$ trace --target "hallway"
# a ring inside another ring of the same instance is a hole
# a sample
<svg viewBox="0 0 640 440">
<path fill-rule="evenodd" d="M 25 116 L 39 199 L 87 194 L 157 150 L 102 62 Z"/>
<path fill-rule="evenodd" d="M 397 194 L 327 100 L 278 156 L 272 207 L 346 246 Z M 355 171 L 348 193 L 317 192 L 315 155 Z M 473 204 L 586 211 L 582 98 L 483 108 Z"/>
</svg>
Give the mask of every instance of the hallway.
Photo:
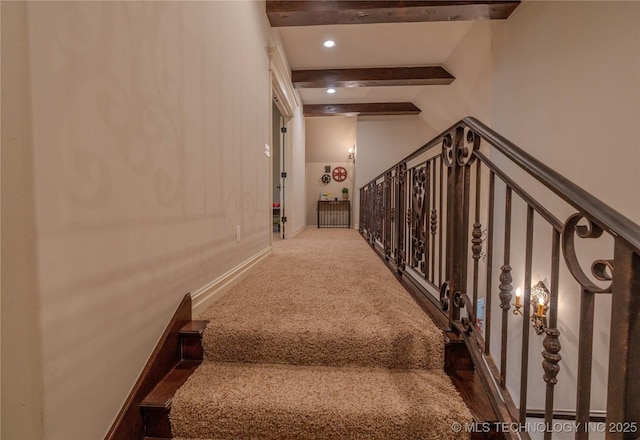
<svg viewBox="0 0 640 440">
<path fill-rule="evenodd" d="M 2 64 L 1 218 L 2 367 L 0 436 L 4 439 L 81 440 L 106 438 L 166 328 L 187 294 L 191 294 L 193 316 L 201 315 L 236 280 L 263 263 L 254 276 L 266 275 L 273 265 L 288 270 L 276 279 L 248 278 L 259 290 L 241 295 L 251 300 L 244 309 L 228 295 L 215 305 L 244 313 L 263 308 L 267 317 L 253 335 L 268 336 L 286 324 L 291 327 L 281 343 L 291 348 L 299 333 L 324 350 L 325 343 L 340 345 L 320 331 L 325 321 L 350 333 L 348 339 L 358 341 L 350 360 L 371 355 L 367 343 L 390 347 L 389 340 L 409 334 L 422 339 L 425 333 L 389 329 L 389 319 L 415 313 L 390 305 L 390 293 L 353 297 L 354 291 L 366 292 L 373 275 L 393 276 L 381 265 L 365 271 L 354 253 L 341 253 L 344 244 L 364 241 L 356 236 L 333 240 L 319 238 L 317 261 L 286 262 L 287 243 L 275 242 L 276 254 L 270 259 L 273 240 L 273 164 L 279 144 L 273 140 L 274 101 L 281 102 L 286 131 L 282 157 L 286 164 L 286 239 L 303 230 L 321 192 L 349 190 L 353 228 L 362 228 L 359 190 L 466 115 L 474 117 L 635 223 L 640 223 L 640 129 L 640 1 L 523 1 L 506 21 L 451 20 L 432 22 L 297 26 L 272 26 L 264 1 L 158 2 L 2 1 L 2 52 L 7 62 Z M 456 79 L 448 85 L 337 87 L 332 95 L 324 86 L 296 88 L 293 71 L 394 67 L 441 66 Z M 561 362 L 554 405 L 557 410 L 576 411 L 579 319 L 581 290 L 569 273 L 559 272 Z M 502 332 L 496 327 L 486 339 L 487 355 L 496 357 L 504 344 L 510 372 L 504 383 L 515 399 L 519 399 L 520 332 L 531 328 L 530 385 L 529 411 L 542 412 L 546 405 L 542 366 L 545 334 L 538 335 L 523 316 L 509 312 L 505 325 L 514 337 L 502 345 Z M 378 116 L 306 116 L 314 106 L 411 102 L 421 114 Z M 609 326 L 601 327 L 596 317 L 593 378 L 593 397 L 607 395 Z M 282 285 L 295 286 L 301 280 L 310 282 L 307 306 L 298 291 L 282 291 L 293 312 L 283 317 L 265 308 L 282 304 L 273 298 Z M 533 241 L 531 281 L 551 280 L 549 254 Z M 510 262 L 513 292 L 526 292 L 525 254 L 515 253 Z M 496 240 L 491 293 L 498 296 L 504 249 Z M 328 130 L 322 119 L 334 122 L 350 118 L 347 141 Z M 584 245 L 598 261 L 611 258 L 608 241 Z M 346 181 L 321 184 L 326 167 L 347 169 Z M 608 305 L 609 295 L 598 295 L 598 316 L 633 308 Z M 525 220 L 515 217 L 513 243 L 525 248 Z M 493 313 L 495 326 L 507 312 L 496 298 L 482 310 Z M 496 182 L 496 212 L 504 214 L 505 185 Z M 631 399 L 640 393 L 639 389 L 625 386 L 610 395 Z M 608 409 L 600 402 L 580 410 L 604 417 Z M 359 274 L 357 285 L 341 283 L 340 273 Z M 539 199 L 544 187 L 530 192 L 548 210 L 556 200 Z M 300 350 L 279 351 L 293 360 L 311 355 Z M 308 245 L 317 231 L 305 231 L 300 236 L 302 247 Z M 504 222 L 495 223 L 494 240 L 505 236 Z M 309 310 L 324 312 L 316 322 L 302 317 Z M 232 325 L 252 328 L 243 314 Z M 485 169 L 483 189 L 489 188 L 491 176 Z M 574 213 L 563 211 L 557 215 L 562 222 Z M 342 304 L 348 296 L 362 308 Z M 638 344 L 614 344 L 637 351 Z M 384 311 L 377 320 L 366 313 Z M 336 47 L 323 46 L 329 37 Z M 331 2 L 272 2 L 282 4 Z"/>
<path fill-rule="evenodd" d="M 200 318 L 211 320 L 202 339 L 206 360 L 176 395 L 171 412 L 173 436 L 189 438 L 367 438 L 373 439 L 456 438 L 459 434 L 451 430 L 451 423 L 470 421 L 470 414 L 443 370 L 443 335 L 402 287 L 355 230 L 306 229 L 294 239 L 275 242 L 273 256 L 204 313 Z"/>
</svg>

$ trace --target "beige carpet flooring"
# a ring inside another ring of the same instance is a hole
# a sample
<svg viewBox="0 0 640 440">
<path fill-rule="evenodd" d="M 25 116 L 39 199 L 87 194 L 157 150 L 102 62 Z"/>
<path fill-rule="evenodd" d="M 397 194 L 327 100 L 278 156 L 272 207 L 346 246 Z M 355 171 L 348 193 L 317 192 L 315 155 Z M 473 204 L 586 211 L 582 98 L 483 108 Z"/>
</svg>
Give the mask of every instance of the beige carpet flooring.
<svg viewBox="0 0 640 440">
<path fill-rule="evenodd" d="M 248 439 L 449 439 L 466 437 L 450 429 L 453 422 L 468 423 L 471 419 L 470 413 L 443 370 L 443 335 L 407 293 L 357 232 L 344 229 L 307 229 L 295 238 L 274 243 L 274 255 L 199 317 L 210 321 L 203 338 L 205 360 L 172 400 L 171 419 L 174 436 L 181 439 L 235 440 Z"/>
</svg>

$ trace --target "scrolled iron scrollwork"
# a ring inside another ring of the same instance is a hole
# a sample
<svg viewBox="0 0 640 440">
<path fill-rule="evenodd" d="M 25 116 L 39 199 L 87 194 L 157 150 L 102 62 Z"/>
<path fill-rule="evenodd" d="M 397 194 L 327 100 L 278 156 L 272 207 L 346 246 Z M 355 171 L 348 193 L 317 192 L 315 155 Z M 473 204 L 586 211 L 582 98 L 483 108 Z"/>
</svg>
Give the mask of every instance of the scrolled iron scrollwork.
<svg viewBox="0 0 640 440">
<path fill-rule="evenodd" d="M 384 211 L 383 186 L 384 182 L 382 182 L 375 185 L 374 192 L 374 205 L 373 209 L 374 215 L 373 223 L 374 235 L 374 239 L 381 241 L 383 237 L 383 227 Z"/>
<path fill-rule="evenodd" d="M 612 281 L 613 277 L 613 270 L 614 266 L 613 264 L 613 260 L 596 260 L 592 265 L 592 272 L 595 278 L 601 281 Z"/>
<path fill-rule="evenodd" d="M 427 188 L 428 175 L 426 165 L 415 169 L 413 173 L 412 190 L 412 196 L 411 221 L 410 225 L 411 229 L 412 252 L 411 257 L 411 267 L 419 267 L 424 273 L 425 235 L 423 228 L 426 209 L 425 199 Z"/>
<path fill-rule="evenodd" d="M 472 153 L 480 148 L 481 137 L 474 132 L 470 129 L 467 129 L 465 137 L 467 146 L 462 141 L 456 150 L 456 160 L 459 166 L 468 166 L 472 164 L 475 160 L 475 155 Z"/>
<path fill-rule="evenodd" d="M 396 174 L 398 177 L 398 183 L 400 184 L 404 184 L 406 180 L 406 176 L 407 166 L 406 162 L 401 162 L 397 167 Z"/>
<path fill-rule="evenodd" d="M 413 185 L 414 193 L 419 193 L 424 191 L 426 179 L 427 179 L 426 168 L 425 166 L 420 166 L 422 167 L 417 168 L 414 174 Z"/>
<path fill-rule="evenodd" d="M 440 288 L 440 299 L 441 309 L 446 312 L 449 308 L 450 300 L 450 289 L 449 282 L 443 282 Z"/>
<path fill-rule="evenodd" d="M 453 144 L 453 137 L 449 132 L 443 136 L 442 145 L 442 161 L 446 167 L 452 167 L 454 163 L 455 156 Z"/>
<path fill-rule="evenodd" d="M 456 292 L 454 296 L 454 304 L 459 308 L 466 308 L 467 312 L 467 317 L 462 317 L 460 321 L 462 325 L 464 331 L 467 335 L 472 332 L 476 321 L 475 314 L 474 316 L 472 302 L 467 294 L 461 294 L 460 292 Z"/>
<path fill-rule="evenodd" d="M 609 282 L 608 286 L 602 287 L 597 285 L 585 274 L 577 257 L 575 243 L 575 236 L 584 239 L 596 239 L 601 237 L 603 233 L 603 229 L 593 221 L 580 213 L 576 213 L 568 218 L 564 225 L 562 236 L 562 245 L 563 255 L 567 266 L 572 275 L 585 290 L 594 293 L 610 293 L 612 288 L 611 283 L 615 267 L 612 260 L 600 259 L 593 261 L 591 268 L 591 273 L 596 280 L 600 281 Z M 584 219 L 588 223 L 584 225 L 578 224 Z"/>
<path fill-rule="evenodd" d="M 453 297 L 453 304 L 458 308 L 463 308 L 464 306 L 464 302 L 462 298 L 462 295 L 460 291 L 455 291 Z"/>
<path fill-rule="evenodd" d="M 475 160 L 475 156 L 473 152 L 479 149 L 481 141 L 481 137 L 471 129 L 460 126 L 453 131 L 444 135 L 442 141 L 442 160 L 445 166 L 451 168 L 455 164 L 463 167 L 471 165 Z"/>
</svg>

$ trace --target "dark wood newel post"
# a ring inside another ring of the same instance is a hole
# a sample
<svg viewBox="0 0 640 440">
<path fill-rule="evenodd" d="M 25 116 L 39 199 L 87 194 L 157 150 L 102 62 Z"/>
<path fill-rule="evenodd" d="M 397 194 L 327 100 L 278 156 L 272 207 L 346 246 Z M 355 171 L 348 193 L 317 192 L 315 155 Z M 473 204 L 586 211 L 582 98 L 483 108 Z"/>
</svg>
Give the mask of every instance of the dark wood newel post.
<svg viewBox="0 0 640 440">
<path fill-rule="evenodd" d="M 463 127 L 456 127 L 450 152 L 450 164 L 448 169 L 447 188 L 447 262 L 446 271 L 450 289 L 449 307 L 448 311 L 449 317 L 449 327 L 453 329 L 453 322 L 460 320 L 460 306 L 454 299 L 457 292 L 464 293 L 466 289 L 466 276 L 467 250 L 468 246 L 465 239 L 468 235 L 465 222 L 466 217 L 465 196 L 465 176 L 464 131 Z M 445 153 L 449 152 L 445 149 Z"/>
<path fill-rule="evenodd" d="M 634 439 L 639 438 L 640 422 L 640 255 L 627 243 L 619 238 L 615 241 L 614 256 L 614 267 L 612 285 L 612 319 L 610 349 L 607 406 L 607 440 Z M 630 427 L 635 423 L 635 431 Z"/>
</svg>

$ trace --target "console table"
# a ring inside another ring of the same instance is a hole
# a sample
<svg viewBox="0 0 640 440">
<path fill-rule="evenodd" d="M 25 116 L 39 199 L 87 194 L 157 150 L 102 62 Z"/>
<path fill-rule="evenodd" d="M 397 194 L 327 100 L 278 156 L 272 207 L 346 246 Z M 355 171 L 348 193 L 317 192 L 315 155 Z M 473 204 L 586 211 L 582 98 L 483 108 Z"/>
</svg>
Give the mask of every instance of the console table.
<svg viewBox="0 0 640 440">
<path fill-rule="evenodd" d="M 318 201 L 317 212 L 318 220 L 317 222 L 318 228 L 350 228 L 351 220 L 351 212 L 350 201 L 346 200 L 340 201 Z"/>
</svg>

